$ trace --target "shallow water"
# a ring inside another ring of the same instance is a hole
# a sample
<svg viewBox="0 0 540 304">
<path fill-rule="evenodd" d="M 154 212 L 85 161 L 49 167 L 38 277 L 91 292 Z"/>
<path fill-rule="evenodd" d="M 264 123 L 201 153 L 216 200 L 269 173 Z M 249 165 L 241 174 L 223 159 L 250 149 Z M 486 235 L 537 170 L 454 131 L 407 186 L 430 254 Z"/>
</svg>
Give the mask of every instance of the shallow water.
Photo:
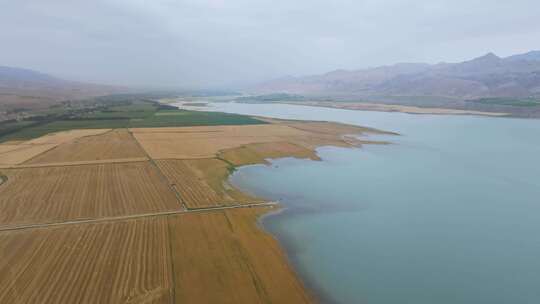
<svg viewBox="0 0 540 304">
<path fill-rule="evenodd" d="M 213 110 L 273 117 L 338 121 L 398 132 L 401 136 L 385 137 L 396 144 L 385 146 L 366 146 L 360 149 L 350 149 L 325 147 L 318 150 L 322 162 L 286 158 L 273 161 L 270 166 L 244 166 L 231 177 L 231 181 L 244 190 L 275 200 L 280 200 L 287 209 L 283 212 L 263 218 L 264 226 L 278 237 L 287 250 L 294 265 L 310 287 L 314 288 L 328 302 L 353 303 L 540 303 L 540 178 L 540 120 L 535 120 L 458 116 L 413 115 L 400 113 L 366 112 L 284 105 L 218 104 Z"/>
</svg>

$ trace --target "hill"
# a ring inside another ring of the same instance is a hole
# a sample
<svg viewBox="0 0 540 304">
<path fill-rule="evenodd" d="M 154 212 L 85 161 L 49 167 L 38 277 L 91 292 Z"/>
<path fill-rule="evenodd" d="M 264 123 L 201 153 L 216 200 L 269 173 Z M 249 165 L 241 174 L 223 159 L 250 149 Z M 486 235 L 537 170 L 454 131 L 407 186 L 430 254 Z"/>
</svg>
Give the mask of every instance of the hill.
<svg viewBox="0 0 540 304">
<path fill-rule="evenodd" d="M 84 83 L 65 80 L 46 74 L 32 70 L 13 67 L 0 66 L 0 120 L 12 119 L 27 115 L 31 112 L 36 111 L 42 111 L 68 100 L 76 100 L 84 98 L 104 95 L 121 92 L 125 89 L 111 86 Z"/>
<path fill-rule="evenodd" d="M 441 63 L 432 65 L 420 63 L 403 63 L 387 66 L 357 70 L 339 70 L 320 75 L 316 75 L 301 77 L 288 77 L 270 81 L 249 89 L 248 91 L 262 94 L 273 93 L 280 93 L 299 94 L 317 96 L 330 96 L 338 98 L 348 98 L 387 99 L 402 100 L 408 97 L 428 97 L 434 100 L 467 100 L 484 98 L 511 97 L 523 98 L 540 96 L 540 51 L 534 51 L 529 53 L 502 58 L 492 53 L 467 61 L 458 63 Z"/>
</svg>

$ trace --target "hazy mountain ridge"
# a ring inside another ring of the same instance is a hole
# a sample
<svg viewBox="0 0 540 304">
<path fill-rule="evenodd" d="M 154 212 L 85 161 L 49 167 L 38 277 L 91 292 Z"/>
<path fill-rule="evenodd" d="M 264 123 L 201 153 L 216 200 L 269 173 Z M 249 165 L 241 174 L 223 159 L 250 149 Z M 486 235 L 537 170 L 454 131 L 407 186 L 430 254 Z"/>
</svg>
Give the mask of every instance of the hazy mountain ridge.
<svg viewBox="0 0 540 304">
<path fill-rule="evenodd" d="M 64 100 L 77 99 L 110 94 L 125 91 L 125 89 L 117 87 L 104 85 L 84 83 L 65 80 L 43 73 L 27 69 L 12 67 L 0 66 L 0 119 L 12 118 L 19 112 L 28 110 L 39 109 L 45 109 Z"/>
<path fill-rule="evenodd" d="M 279 92 L 295 94 L 356 97 L 369 96 L 419 96 L 442 97 L 463 100 L 496 97 L 528 97 L 540 95 L 540 51 L 534 51 L 527 53 L 501 58 L 492 53 L 467 61 L 459 63 L 441 63 L 432 65 L 419 63 L 406 63 L 360 70 L 339 70 L 320 75 L 301 77 L 289 77 L 267 82 L 253 88 L 249 91 L 260 93 L 272 93 Z"/>
</svg>

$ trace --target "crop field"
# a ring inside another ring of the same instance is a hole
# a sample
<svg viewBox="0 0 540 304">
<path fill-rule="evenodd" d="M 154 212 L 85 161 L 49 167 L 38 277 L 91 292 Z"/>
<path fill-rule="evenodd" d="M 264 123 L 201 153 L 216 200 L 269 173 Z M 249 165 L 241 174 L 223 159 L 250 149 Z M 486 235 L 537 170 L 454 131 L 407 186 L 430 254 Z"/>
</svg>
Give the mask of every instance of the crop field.
<svg viewBox="0 0 540 304">
<path fill-rule="evenodd" d="M 172 291 L 172 268 L 170 264 L 169 237 L 166 219 L 140 219 L 142 220 L 119 221 L 106 223 L 73 225 L 62 227 L 0 232 L 0 303 L 165 303 L 171 303 Z"/>
<path fill-rule="evenodd" d="M 293 123 L 288 123 L 288 125 L 294 128 L 305 131 L 321 134 L 339 135 L 354 134 L 372 133 L 381 134 L 388 133 L 373 129 L 357 126 L 325 122 L 312 122 L 306 123 L 302 122 L 300 123 L 297 122 Z"/>
<path fill-rule="evenodd" d="M 225 150 L 219 153 L 219 158 L 225 160 L 233 165 L 238 166 L 253 164 L 263 164 L 267 163 L 267 159 L 280 158 L 284 157 L 307 158 L 314 160 L 320 160 L 313 149 L 309 149 L 301 145 L 294 144 L 287 142 L 272 142 L 270 143 L 259 143 L 251 144 L 231 149 Z"/>
<path fill-rule="evenodd" d="M 16 169 L 8 169 L 1 173 L 7 176 L 8 180 L 0 186 L 0 226 L 36 223 L 43 223 L 81 219 L 120 216 L 178 210 L 180 205 L 173 191 L 169 188 L 165 179 L 161 176 L 156 168 L 148 162 L 139 162 L 135 163 L 109 164 L 51 167 Z"/>
<path fill-rule="evenodd" d="M 198 159 L 196 160 L 160 160 L 156 161 L 160 169 L 167 178 L 170 184 L 177 190 L 186 206 L 191 209 L 215 206 L 260 202 L 261 200 L 249 196 L 236 189 L 227 183 L 227 178 L 231 169 L 227 163 L 217 159 Z"/>
<path fill-rule="evenodd" d="M 0 122 L 0 143 L 12 140 L 26 140 L 57 132 L 75 129 L 94 129 L 163 127 L 201 126 L 224 125 L 249 125 L 266 124 L 267 122 L 258 119 L 243 115 L 213 112 L 206 112 L 182 110 L 172 106 L 163 105 L 151 100 L 144 96 L 104 96 L 97 99 L 77 102 L 75 107 L 72 103 L 58 105 L 45 111 L 33 111 L 34 115 L 24 120 Z"/>
<path fill-rule="evenodd" d="M 72 141 L 73 140 L 87 136 L 91 136 L 96 135 L 103 134 L 111 130 L 109 129 L 78 129 L 76 130 L 71 130 L 52 133 L 30 140 L 25 142 L 25 144 L 60 144 Z"/>
<path fill-rule="evenodd" d="M 106 126 L 108 121 L 123 125 L 122 129 L 103 128 L 63 131 L 20 142 L 11 141 L 0 145 L 0 294 L 0 303 L 240 303 L 307 303 L 313 301 L 288 263 L 276 240 L 258 227 L 257 218 L 273 208 L 272 204 L 242 192 L 230 185 L 227 179 L 236 166 L 266 162 L 268 158 L 291 157 L 318 159 L 315 149 L 322 145 L 350 146 L 366 142 L 343 137 L 372 131 L 367 129 L 328 123 L 301 123 L 294 121 L 263 121 L 243 116 L 233 116 L 174 110 L 163 110 L 153 103 L 137 102 L 117 105 L 87 113 L 88 126 Z M 50 122 L 62 128 L 85 123 L 79 120 Z M 156 128 L 126 128 L 126 121 L 131 126 L 151 124 Z M 192 126 L 207 123 L 206 118 L 226 125 Z M 243 122 L 250 125 L 229 126 L 225 124 Z M 177 127 L 185 124 L 191 127 Z"/>
<path fill-rule="evenodd" d="M 94 160 L 123 159 L 146 157 L 145 153 L 140 147 L 131 134 L 125 129 L 116 129 L 106 133 L 94 136 L 89 136 L 77 139 L 60 145 L 55 148 L 32 159 L 28 163 L 32 164 L 47 163 L 55 163 L 79 161 Z"/>
<path fill-rule="evenodd" d="M 256 222 L 257 217 L 266 211 L 262 208 L 245 208 L 235 210 L 188 214 L 170 217 L 169 224 L 176 233 L 171 239 L 172 243 L 175 278 L 175 287 L 176 303 L 307 303 L 311 300 L 290 268 L 276 241 L 269 235 L 258 228 Z M 187 230 L 190 233 L 180 233 Z"/>
<path fill-rule="evenodd" d="M 40 154 L 56 147 L 56 144 L 47 144 L 31 145 L 19 144 L 17 149 L 10 149 L 4 152 L 0 152 L 0 166 L 7 165 L 14 165 L 22 163 Z"/>
<path fill-rule="evenodd" d="M 214 157 L 222 150 L 229 149 L 252 143 L 271 142 L 276 142 L 285 140 L 289 138 L 308 136 L 308 132 L 300 130 L 283 125 L 269 125 L 238 126 L 234 127 L 228 126 L 217 127 L 211 129 L 206 127 L 200 128 L 195 127 L 187 128 L 166 128 L 165 130 L 153 129 L 155 132 L 145 130 L 141 132 L 140 129 L 131 129 L 135 137 L 151 157 L 157 159 L 167 159 L 210 158 Z"/>
<path fill-rule="evenodd" d="M 27 141 L 18 142 L 13 144 L 9 142 L 4 144 L 0 144 L 0 165 L 14 165 L 22 163 L 31 159 L 36 156 L 41 154 L 63 143 L 69 142 L 82 137 L 101 134 L 110 130 L 105 129 L 96 129 L 92 130 L 74 130 L 55 133 L 51 134 Z"/>
</svg>

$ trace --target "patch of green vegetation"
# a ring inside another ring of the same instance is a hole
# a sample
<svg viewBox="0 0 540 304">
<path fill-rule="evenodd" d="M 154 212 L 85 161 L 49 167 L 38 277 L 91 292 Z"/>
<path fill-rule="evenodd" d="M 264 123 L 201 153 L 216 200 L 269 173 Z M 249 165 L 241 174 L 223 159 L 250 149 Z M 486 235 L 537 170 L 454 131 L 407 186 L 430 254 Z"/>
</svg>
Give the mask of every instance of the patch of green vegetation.
<svg viewBox="0 0 540 304">
<path fill-rule="evenodd" d="M 24 129 L 38 124 L 36 121 L 24 120 L 26 121 L 5 121 L 1 123 L 0 124 L 0 139 L 1 139 L 5 136 L 12 134 Z"/>
<path fill-rule="evenodd" d="M 159 111 L 152 116 L 142 120 L 132 120 L 130 123 L 131 127 L 164 127 L 187 126 L 219 125 L 238 125 L 261 124 L 265 124 L 266 122 L 247 116 L 242 115 L 214 112 L 205 112 L 181 110 L 166 110 L 164 111 Z"/>
<path fill-rule="evenodd" d="M 236 98 L 236 101 L 241 102 L 262 102 L 285 101 L 304 101 L 307 99 L 303 96 L 294 94 L 280 93 L 276 93 L 272 94 L 268 94 L 255 96 L 245 96 Z"/>
<path fill-rule="evenodd" d="M 87 107 L 74 110 L 72 106 L 65 106 L 63 112 L 56 107 L 54 109 L 54 114 L 32 117 L 32 120 L 6 122 L 0 124 L 0 142 L 18 139 L 25 140 L 38 137 L 50 133 L 75 129 L 127 128 L 132 127 L 165 127 L 188 126 L 265 124 L 266 122 L 247 116 L 234 114 L 180 110 L 175 107 L 161 104 L 137 95 L 122 95 L 120 96 L 113 96 L 109 99 L 102 97 L 92 100 Z"/>
<path fill-rule="evenodd" d="M 483 104 L 496 105 L 514 106 L 521 107 L 529 107 L 540 106 L 540 98 L 483 98 L 481 99 L 472 100 L 471 102 Z"/>
<path fill-rule="evenodd" d="M 122 120 L 84 120 L 60 120 L 21 129 L 16 132 L 0 137 L 0 142 L 10 140 L 26 140 L 42 136 L 50 133 L 75 129 L 93 129 L 124 128 L 129 127 L 129 120 L 126 119 Z"/>
<path fill-rule="evenodd" d="M 146 111 L 134 112 L 130 111 L 122 112 L 116 112 L 98 111 L 100 112 L 90 113 L 82 116 L 83 119 L 91 119 L 98 120 L 102 119 L 106 120 L 125 119 L 145 118 L 150 116 L 154 114 L 154 112 L 149 112 L 151 111 L 145 112 Z"/>
<path fill-rule="evenodd" d="M 127 105 L 112 106 L 107 108 L 108 113 L 109 112 L 152 112 L 156 111 L 157 107 L 157 105 L 156 104 L 145 101 L 138 101 Z"/>
</svg>

